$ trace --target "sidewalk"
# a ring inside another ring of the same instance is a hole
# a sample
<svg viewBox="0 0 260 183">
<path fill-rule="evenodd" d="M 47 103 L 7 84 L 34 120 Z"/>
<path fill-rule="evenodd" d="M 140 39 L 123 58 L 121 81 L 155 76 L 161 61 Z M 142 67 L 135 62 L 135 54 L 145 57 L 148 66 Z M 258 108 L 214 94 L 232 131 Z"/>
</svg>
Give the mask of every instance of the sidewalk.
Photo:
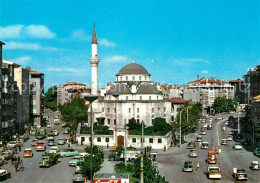
<svg viewBox="0 0 260 183">
<path fill-rule="evenodd" d="M 108 161 L 108 159 L 104 159 L 104 161 L 102 165 L 102 168 L 95 174 L 113 173 L 115 173 L 114 168 L 115 162 Z"/>
</svg>

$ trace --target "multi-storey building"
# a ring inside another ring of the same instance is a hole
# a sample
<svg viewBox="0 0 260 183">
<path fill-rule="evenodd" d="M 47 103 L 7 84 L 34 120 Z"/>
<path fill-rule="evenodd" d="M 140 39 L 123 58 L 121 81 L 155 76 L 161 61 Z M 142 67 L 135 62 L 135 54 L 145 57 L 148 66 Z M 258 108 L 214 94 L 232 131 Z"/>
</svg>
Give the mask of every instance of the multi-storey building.
<svg viewBox="0 0 260 183">
<path fill-rule="evenodd" d="M 232 100 L 234 97 L 234 86 L 223 80 L 220 80 L 216 78 L 200 78 L 202 79 L 197 78 L 197 80 L 190 82 L 187 84 L 187 88 L 189 91 L 189 89 L 196 93 L 196 92 L 199 93 L 200 103 L 202 104 L 204 113 L 209 113 L 213 112 L 213 109 L 211 108 L 213 104 L 215 99 L 219 97 L 231 98 Z M 190 99 L 183 97 L 187 100 L 189 100 Z M 185 92 L 184 95 L 185 97 Z"/>
<path fill-rule="evenodd" d="M 68 82 L 58 86 L 57 89 L 57 105 L 63 105 L 67 102 L 71 101 L 74 97 L 78 96 L 79 93 L 78 92 L 86 91 L 90 91 L 90 89 L 86 87 L 86 85 L 81 83 L 75 82 Z"/>
<path fill-rule="evenodd" d="M 17 86 L 15 81 L 14 80 L 14 69 L 20 66 L 14 63 L 14 62 L 3 60 L 2 65 L 2 129 L 6 138 L 8 139 L 15 133 L 19 130 L 19 125 L 17 122 Z"/>
<path fill-rule="evenodd" d="M 1 140 L 3 139 L 2 126 L 2 79 L 0 79 L 0 136 Z M 2 78 L 2 49 L 3 45 L 4 45 L 6 44 L 0 41 L 0 78 Z"/>
<path fill-rule="evenodd" d="M 245 80 L 245 91 L 246 103 L 248 103 L 249 104 L 252 99 L 256 96 L 260 94 L 260 65 L 258 65 L 253 68 L 248 70 L 247 75 L 246 73 L 243 77 Z"/>
<path fill-rule="evenodd" d="M 258 146 L 260 146 L 260 95 L 259 95 L 255 97 L 254 97 L 252 101 L 251 108 L 251 116 L 253 130 L 252 128 L 252 134 L 249 135 L 253 138 L 252 139 L 253 145 Z"/>
<path fill-rule="evenodd" d="M 247 100 L 246 102 L 245 86 L 245 81 L 240 79 L 235 79 L 237 80 L 230 80 L 229 82 L 233 87 L 234 85 L 235 97 L 239 99 L 239 103 L 242 104 L 246 104 Z"/>
<path fill-rule="evenodd" d="M 30 114 L 30 122 L 34 125 L 41 125 L 42 118 L 44 113 L 44 74 L 34 70 L 27 68 L 27 69 L 29 73 L 29 77 L 30 93 L 30 108 L 29 106 Z"/>
<path fill-rule="evenodd" d="M 29 125 L 29 86 L 30 88 L 29 81 L 29 74 L 28 70 L 21 67 L 14 69 L 14 79 L 17 84 L 17 90 L 18 88 L 17 95 L 17 122 L 19 125 L 19 130 L 22 131 L 23 131 L 24 125 Z"/>
</svg>

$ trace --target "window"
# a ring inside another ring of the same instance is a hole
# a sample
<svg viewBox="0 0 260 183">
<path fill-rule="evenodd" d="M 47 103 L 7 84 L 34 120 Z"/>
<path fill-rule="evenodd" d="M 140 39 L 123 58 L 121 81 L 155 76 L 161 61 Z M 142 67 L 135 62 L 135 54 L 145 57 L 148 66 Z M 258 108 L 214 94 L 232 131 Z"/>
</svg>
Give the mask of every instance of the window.
<svg viewBox="0 0 260 183">
<path fill-rule="evenodd" d="M 128 96 L 126 96 L 126 100 L 128 100 Z"/>
<path fill-rule="evenodd" d="M 151 96 L 149 96 L 149 100 L 151 100 Z"/>
<path fill-rule="evenodd" d="M 116 113 L 116 108 L 114 108 L 114 113 Z"/>
<path fill-rule="evenodd" d="M 140 100 L 142 100 L 142 96 L 140 96 Z"/>
<path fill-rule="evenodd" d="M 108 113 L 110 113 L 110 108 L 107 108 Z"/>
<path fill-rule="evenodd" d="M 145 80 L 147 80 L 147 76 L 145 76 Z"/>
<path fill-rule="evenodd" d="M 154 108 L 152 108 L 152 113 L 154 113 Z"/>
<path fill-rule="evenodd" d="M 91 137 L 89 137 L 89 142 L 91 142 Z"/>
<path fill-rule="evenodd" d="M 136 138 L 132 138 L 132 143 L 136 143 Z"/>
<path fill-rule="evenodd" d="M 155 119 L 152 119 L 152 125 L 154 125 Z"/>
<path fill-rule="evenodd" d="M 160 110 L 160 108 L 158 108 L 158 113 Z"/>
<path fill-rule="evenodd" d="M 126 82 L 128 80 L 128 76 L 126 76 Z"/>
<path fill-rule="evenodd" d="M 141 76 L 139 76 L 139 80 L 141 81 Z"/>
<path fill-rule="evenodd" d="M 137 119 L 137 123 L 140 123 L 140 119 Z"/>
<path fill-rule="evenodd" d="M 139 108 L 137 108 L 137 113 L 139 113 Z"/>
<path fill-rule="evenodd" d="M 157 100 L 159 100 L 159 96 L 157 96 Z"/>
<path fill-rule="evenodd" d="M 120 78 L 121 82 L 122 80 L 122 75 Z"/>
<path fill-rule="evenodd" d="M 109 142 L 109 138 L 108 137 L 104 139 L 106 140 L 104 141 Z"/>
<path fill-rule="evenodd" d="M 110 124 L 110 119 L 107 119 L 107 122 L 109 126 Z"/>
<path fill-rule="evenodd" d="M 162 139 L 160 137 L 158 140 L 158 143 L 162 143 Z"/>
<path fill-rule="evenodd" d="M 131 108 L 129 108 L 129 113 L 131 113 Z"/>
<path fill-rule="evenodd" d="M 166 108 L 164 106 L 164 112 L 166 112 Z"/>
<path fill-rule="evenodd" d="M 118 124 L 117 123 L 116 119 L 114 119 L 114 125 Z"/>
<path fill-rule="evenodd" d="M 102 108 L 102 112 L 104 112 L 104 108 Z"/>
<path fill-rule="evenodd" d="M 149 138 L 149 143 L 153 143 L 153 138 Z"/>
<path fill-rule="evenodd" d="M 101 142 L 101 137 L 98 137 L 97 140 L 97 142 Z"/>
<path fill-rule="evenodd" d="M 135 80 L 135 76 L 133 76 L 132 78 L 133 82 Z"/>
</svg>

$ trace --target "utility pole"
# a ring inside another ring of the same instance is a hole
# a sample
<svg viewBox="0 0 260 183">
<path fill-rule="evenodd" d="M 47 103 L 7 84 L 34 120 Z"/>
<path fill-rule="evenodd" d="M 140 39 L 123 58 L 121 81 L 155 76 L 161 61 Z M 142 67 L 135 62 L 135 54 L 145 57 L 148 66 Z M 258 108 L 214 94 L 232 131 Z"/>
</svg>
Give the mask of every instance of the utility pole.
<svg viewBox="0 0 260 183">
<path fill-rule="evenodd" d="M 143 166 L 143 150 L 140 155 L 141 159 L 141 168 L 140 172 L 141 170 L 140 175 L 140 183 L 144 183 L 144 179 L 143 175 L 144 177 Z"/>
</svg>

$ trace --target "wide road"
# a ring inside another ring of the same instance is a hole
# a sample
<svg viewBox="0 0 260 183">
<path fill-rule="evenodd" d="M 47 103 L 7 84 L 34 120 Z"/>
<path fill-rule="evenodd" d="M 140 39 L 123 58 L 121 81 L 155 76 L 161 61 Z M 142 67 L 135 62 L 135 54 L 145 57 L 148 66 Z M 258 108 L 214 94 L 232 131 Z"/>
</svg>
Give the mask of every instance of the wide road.
<svg viewBox="0 0 260 183">
<path fill-rule="evenodd" d="M 24 143 L 24 147 L 22 147 L 22 152 L 14 156 L 20 156 L 24 163 L 24 167 L 25 167 L 24 171 L 20 171 L 16 172 L 14 167 L 9 160 L 8 164 L 2 166 L 2 169 L 6 169 L 7 171 L 11 172 L 12 178 L 9 179 L 4 182 L 11 183 L 20 183 L 18 182 L 25 183 L 57 183 L 72 182 L 72 178 L 73 174 L 75 171 L 75 167 L 69 167 L 68 163 L 71 158 L 61 158 L 59 159 L 59 163 L 49 168 L 39 168 L 39 164 L 41 157 L 44 152 L 37 152 L 35 151 L 35 147 L 31 147 L 31 143 L 32 139 L 35 139 L 35 136 L 31 136 L 29 140 Z M 55 136 L 55 141 L 57 144 L 58 137 L 62 137 L 66 138 L 67 135 L 63 135 L 61 125 L 54 125 L 54 123 L 52 128 L 47 128 L 47 133 L 56 128 L 59 132 L 59 136 Z M 34 156 L 31 158 L 23 158 L 23 150 L 26 148 L 32 148 L 33 150 Z M 50 113 L 50 121 L 53 122 L 53 119 L 56 114 L 54 113 Z M 61 145 L 59 146 L 61 151 L 66 148 L 67 148 L 67 145 Z M 47 149 L 46 150 L 47 152 L 50 148 L 51 147 L 47 145 L 47 140 L 45 139 Z M 73 145 L 76 149 L 81 147 Z"/>
<path fill-rule="evenodd" d="M 254 156 L 252 152 L 248 151 L 243 148 L 242 150 L 233 150 L 232 146 L 233 146 L 234 141 L 229 141 L 227 146 L 221 146 L 223 152 L 219 155 L 217 155 L 218 161 L 221 171 L 222 176 L 221 180 L 212 180 L 208 179 L 207 174 L 207 169 L 208 165 L 206 161 L 208 154 L 208 150 L 215 150 L 215 149 L 221 141 L 222 138 L 227 138 L 228 135 L 231 129 L 227 127 L 225 131 L 222 129 L 225 125 L 225 121 L 228 117 L 228 115 L 223 115 L 223 120 L 218 122 L 214 122 L 214 117 L 212 124 L 212 130 L 207 130 L 207 134 L 202 136 L 204 141 L 209 143 L 209 149 L 200 149 L 197 141 L 196 144 L 196 149 L 198 153 L 198 158 L 189 158 L 188 154 L 190 150 L 186 148 L 188 143 L 182 144 L 181 148 L 174 147 L 167 152 L 159 154 L 157 158 L 158 164 L 158 168 L 161 174 L 171 183 L 206 182 L 217 182 L 222 183 L 235 182 L 234 178 L 232 177 L 233 167 L 245 169 L 248 174 L 249 180 L 246 182 L 259 183 L 260 181 L 260 175 L 259 171 L 253 171 L 249 169 L 251 161 L 256 160 L 260 161 L 258 157 Z M 191 173 L 187 172 L 182 172 L 182 168 L 185 161 L 192 161 L 194 166 L 194 172 Z M 198 130 L 196 133 L 189 134 L 185 140 L 188 141 L 194 141 L 199 132 Z M 199 171 L 196 170 L 196 165 L 198 161 L 201 167 Z M 203 122 L 199 126 L 203 126 Z"/>
</svg>

